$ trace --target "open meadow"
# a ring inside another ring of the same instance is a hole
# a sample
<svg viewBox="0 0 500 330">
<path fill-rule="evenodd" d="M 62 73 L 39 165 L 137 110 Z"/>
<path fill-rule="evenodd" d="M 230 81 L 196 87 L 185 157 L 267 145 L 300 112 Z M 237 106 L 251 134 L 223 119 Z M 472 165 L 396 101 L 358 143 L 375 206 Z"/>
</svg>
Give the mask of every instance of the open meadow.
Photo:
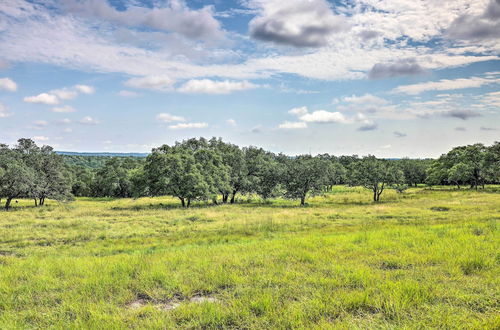
<svg viewBox="0 0 500 330">
<path fill-rule="evenodd" d="M 265 203 L 256 198 L 241 197 L 238 204 L 214 206 L 196 202 L 189 210 L 181 208 L 177 199 L 166 197 L 131 199 L 77 198 L 75 202 L 61 203 L 49 200 L 44 207 L 34 208 L 32 200 L 21 200 L 9 211 L 0 211 L 0 328 L 97 328 L 101 329 L 142 328 L 158 329 L 173 328 L 441 328 L 499 329 L 500 325 L 500 197 L 499 188 L 491 186 L 479 191 L 467 190 L 411 188 L 401 195 L 388 189 L 378 204 L 373 202 L 368 189 L 337 186 L 326 195 L 309 199 L 305 207 L 298 206 L 298 202 L 280 199 Z"/>
</svg>

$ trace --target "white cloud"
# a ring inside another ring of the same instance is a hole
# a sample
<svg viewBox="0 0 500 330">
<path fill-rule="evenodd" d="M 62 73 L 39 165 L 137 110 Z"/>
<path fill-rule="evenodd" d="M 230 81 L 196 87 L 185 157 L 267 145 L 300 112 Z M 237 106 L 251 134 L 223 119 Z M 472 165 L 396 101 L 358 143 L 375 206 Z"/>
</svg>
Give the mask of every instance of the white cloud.
<svg viewBox="0 0 500 330">
<path fill-rule="evenodd" d="M 62 8 L 72 13 L 83 16 L 105 20 L 120 25 L 138 27 L 145 27 L 157 30 L 176 33 L 190 39 L 213 40 L 223 39 L 224 33 L 219 23 L 214 17 L 213 6 L 205 6 L 199 9 L 189 9 L 184 0 L 172 0 L 164 1 L 162 7 L 155 7 L 151 8 L 138 6 L 138 4 L 131 5 L 127 5 L 125 10 L 118 10 L 108 4 L 107 1 L 95 0 L 82 1 L 66 0 Z"/>
<path fill-rule="evenodd" d="M 308 108 L 305 106 L 301 106 L 303 107 L 298 107 L 290 109 L 288 112 L 290 114 L 298 116 L 303 115 L 307 113 L 308 113 Z"/>
<path fill-rule="evenodd" d="M 183 93 L 189 93 L 212 94 L 228 94 L 236 91 L 240 91 L 258 88 L 259 86 L 247 81 L 217 81 L 206 79 L 202 79 L 200 80 L 190 80 L 182 85 L 178 90 Z"/>
<path fill-rule="evenodd" d="M 302 129 L 307 128 L 307 123 L 305 122 L 292 122 L 286 121 L 277 126 L 281 129 Z"/>
<path fill-rule="evenodd" d="M 80 120 L 79 123 L 85 125 L 96 125 L 100 123 L 100 121 L 90 116 L 86 116 Z"/>
<path fill-rule="evenodd" d="M 72 121 L 70 119 L 66 118 L 62 119 L 61 119 L 56 122 L 59 124 L 70 124 Z"/>
<path fill-rule="evenodd" d="M 208 124 L 203 122 L 195 122 L 193 123 L 180 123 L 175 125 L 171 125 L 167 127 L 170 129 L 175 129 L 173 130 L 182 129 L 204 128 L 208 127 Z"/>
<path fill-rule="evenodd" d="M 40 121 L 35 121 L 34 124 L 36 127 L 40 128 L 48 126 L 48 122 L 43 120 L 38 120 Z"/>
<path fill-rule="evenodd" d="M 141 95 L 142 94 L 132 91 L 126 90 L 122 90 L 117 93 L 120 96 L 127 98 L 131 98 L 140 97 Z"/>
<path fill-rule="evenodd" d="M 51 110 L 52 112 L 61 113 L 69 113 L 77 111 L 71 106 L 67 105 L 64 106 L 57 107 L 53 107 Z"/>
<path fill-rule="evenodd" d="M 319 110 L 303 115 L 300 118 L 301 121 L 313 123 L 345 123 L 349 122 L 347 118 L 340 112 L 331 112 L 323 110 Z"/>
<path fill-rule="evenodd" d="M 59 100 L 57 96 L 52 94 L 42 93 L 35 96 L 25 97 L 23 100 L 28 103 L 44 104 L 49 105 L 54 105 L 59 104 Z"/>
<path fill-rule="evenodd" d="M 175 81 L 169 77 L 165 76 L 153 75 L 151 76 L 132 78 L 125 82 L 125 85 L 130 87 L 144 89 L 150 89 L 160 91 L 171 91 L 173 85 Z"/>
<path fill-rule="evenodd" d="M 73 129 L 71 128 L 64 128 L 63 131 L 65 133 L 72 133 L 73 131 Z"/>
<path fill-rule="evenodd" d="M 70 100 L 76 98 L 80 93 L 85 94 L 91 94 L 94 92 L 94 88 L 90 86 L 84 85 L 76 85 L 72 87 L 66 87 L 58 89 L 51 90 L 46 93 L 42 93 L 35 96 L 25 97 L 23 101 L 30 103 L 36 103 L 41 104 L 54 105 L 59 104 L 61 100 Z"/>
<path fill-rule="evenodd" d="M 355 95 L 344 97 L 343 100 L 345 102 L 358 105 L 384 105 L 390 102 L 382 98 L 375 96 L 371 94 L 365 94 L 361 96 L 358 96 Z"/>
<path fill-rule="evenodd" d="M 74 88 L 79 92 L 83 94 L 93 94 L 95 92 L 95 88 L 91 86 L 87 85 L 75 85 Z"/>
<path fill-rule="evenodd" d="M 7 91 L 14 92 L 16 91 L 18 87 L 16 83 L 12 80 L 11 79 L 6 77 L 7 78 L 0 78 L 0 90 L 2 90 L 2 89 Z"/>
<path fill-rule="evenodd" d="M 415 47 L 412 41 L 425 42 L 443 37 L 442 33 L 462 12 L 478 15 L 484 12 L 487 2 L 466 0 L 446 1 L 388 1 L 360 0 L 347 8 L 337 4 L 334 9 L 346 16 L 352 29 L 338 38 L 333 34 L 329 37 L 325 46 L 319 49 L 295 52 L 284 50 L 277 52 L 241 52 L 226 48 L 209 50 L 210 56 L 204 56 L 203 61 L 191 62 L 184 53 L 172 55 L 166 54 L 165 47 L 157 49 L 146 46 L 129 46 L 119 42 L 105 23 L 85 20 L 76 15 L 65 15 L 56 11 L 50 11 L 43 5 L 17 0 L 2 3 L 1 21 L 5 23 L 0 39 L 0 57 L 8 61 L 44 63 L 76 69 L 103 72 L 117 72 L 141 77 L 162 74 L 175 80 L 214 77 L 225 79 L 253 79 L 288 73 L 310 78 L 329 80 L 363 79 L 376 63 L 385 63 L 395 58 L 411 58 L 428 70 L 445 68 L 498 59 L 499 43 L 495 42 L 467 45 L 460 43 L 435 43 L 431 46 L 422 45 Z M 378 31 L 378 36 L 367 41 L 360 39 L 359 34 L 366 30 Z M 233 54 L 239 61 L 223 61 L 216 54 Z M 288 8 L 288 2 L 272 0 L 272 6 Z M 254 7 L 267 6 L 267 1 L 252 2 Z M 191 50 L 200 47 L 195 44 L 185 48 Z M 112 13 L 122 14 L 113 8 Z M 295 20 L 289 24 L 296 26 Z"/>
<path fill-rule="evenodd" d="M 78 92 L 75 90 L 70 89 L 66 88 L 61 88 L 63 89 L 57 89 L 49 91 L 48 94 L 55 95 L 58 99 L 63 100 L 70 100 L 75 98 L 78 96 Z"/>
<path fill-rule="evenodd" d="M 237 126 L 237 122 L 233 119 L 230 119 L 226 120 L 226 123 L 230 126 L 236 127 Z"/>
<path fill-rule="evenodd" d="M 500 79 L 489 79 L 478 77 L 472 77 L 468 78 L 460 78 L 451 80 L 447 79 L 443 79 L 438 81 L 433 81 L 415 84 L 399 86 L 392 90 L 397 93 L 404 93 L 412 95 L 420 94 L 420 93 L 428 91 L 455 90 L 457 89 L 474 88 L 480 87 L 484 85 L 489 84 L 499 83 Z"/>
<path fill-rule="evenodd" d="M 365 120 L 361 123 L 363 124 L 357 129 L 360 131 L 369 131 L 377 129 L 378 125 L 373 121 L 369 120 Z"/>
<path fill-rule="evenodd" d="M 45 142 L 49 140 L 49 138 L 45 136 L 34 136 L 33 139 L 37 142 Z"/>
<path fill-rule="evenodd" d="M 0 118 L 6 118 L 11 116 L 11 113 L 8 112 L 6 106 L 2 103 L 0 101 Z"/>
<path fill-rule="evenodd" d="M 319 47 L 324 46 L 328 43 L 328 39 L 331 34 L 347 30 L 349 25 L 343 16 L 335 15 L 332 10 L 328 1 L 322 0 L 310 0 L 306 1 L 300 0 L 251 0 L 246 3 L 252 7 L 259 9 L 259 15 L 252 20 L 249 25 L 251 36 L 259 40 L 297 47 Z"/>
<path fill-rule="evenodd" d="M 183 117 L 169 114 L 170 113 L 161 113 L 156 116 L 156 119 L 162 122 L 168 123 L 173 122 L 183 122 L 187 120 Z"/>
</svg>

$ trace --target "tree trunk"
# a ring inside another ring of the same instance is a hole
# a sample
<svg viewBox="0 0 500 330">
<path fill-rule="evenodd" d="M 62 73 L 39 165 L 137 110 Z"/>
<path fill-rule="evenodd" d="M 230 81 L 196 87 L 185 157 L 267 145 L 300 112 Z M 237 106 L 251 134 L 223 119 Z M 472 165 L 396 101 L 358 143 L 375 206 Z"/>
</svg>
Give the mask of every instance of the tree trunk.
<svg viewBox="0 0 500 330">
<path fill-rule="evenodd" d="M 225 205 L 226 204 L 228 200 L 229 194 L 223 194 L 222 197 L 222 201 Z"/>
<path fill-rule="evenodd" d="M 42 207 L 45 203 L 45 197 L 41 197 L 43 198 L 40 198 L 40 205 L 42 205 Z"/>
<path fill-rule="evenodd" d="M 191 199 L 189 197 L 187 200 L 187 207 L 190 207 L 191 203 Z"/>
<path fill-rule="evenodd" d="M 304 206 L 305 204 L 305 196 L 303 196 L 305 195 L 301 196 L 301 204 L 299 205 Z"/>
<path fill-rule="evenodd" d="M 6 211 L 7 210 L 9 210 L 12 199 L 13 198 L 7 198 L 5 206 Z"/>
<path fill-rule="evenodd" d="M 377 202 L 377 189 L 375 186 L 373 189 L 374 194 L 373 197 L 374 202 Z"/>
<path fill-rule="evenodd" d="M 238 191 L 234 190 L 231 196 L 231 198 L 230 203 L 233 204 L 235 203 L 235 197 L 237 192 Z"/>
<path fill-rule="evenodd" d="M 180 202 L 181 200 L 182 207 L 185 207 L 185 202 L 184 198 L 180 198 L 179 196 Z"/>
<path fill-rule="evenodd" d="M 38 205 L 38 201 L 36 197 L 35 196 L 34 201 L 35 207 L 39 206 Z"/>
</svg>

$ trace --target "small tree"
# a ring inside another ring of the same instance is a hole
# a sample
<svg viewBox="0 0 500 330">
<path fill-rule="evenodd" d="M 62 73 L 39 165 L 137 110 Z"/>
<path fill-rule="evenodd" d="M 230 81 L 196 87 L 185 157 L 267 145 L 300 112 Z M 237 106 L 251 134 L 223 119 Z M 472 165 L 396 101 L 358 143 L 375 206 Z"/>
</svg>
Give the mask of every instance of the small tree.
<svg viewBox="0 0 500 330">
<path fill-rule="evenodd" d="M 380 197 L 386 187 L 403 182 L 404 178 L 402 171 L 395 166 L 388 163 L 388 161 L 378 159 L 374 156 L 367 156 L 356 162 L 351 165 L 350 172 L 349 183 L 352 185 L 358 185 L 366 188 L 372 190 L 373 194 L 373 201 L 376 202 L 380 201 Z"/>
<path fill-rule="evenodd" d="M 294 199 L 300 199 L 300 204 L 305 206 L 305 201 L 308 194 L 312 195 L 321 194 L 323 191 L 325 184 L 325 174 L 327 170 L 327 162 L 321 159 L 307 155 L 303 155 L 287 160 L 282 183 L 285 190 L 285 196 Z"/>
<path fill-rule="evenodd" d="M 10 208 L 11 202 L 14 198 L 19 198 L 28 196 L 31 190 L 35 175 L 34 171 L 30 167 L 26 166 L 23 162 L 18 160 L 14 157 L 12 157 L 7 164 L 4 164 L 3 173 L 0 184 L 0 196 L 6 197 L 5 209 L 7 210 Z"/>
<path fill-rule="evenodd" d="M 202 169 L 200 165 L 196 160 L 192 152 L 185 149 L 178 149 L 164 145 L 158 149 L 154 149 L 152 154 L 148 156 L 145 167 L 145 172 L 148 182 L 151 195 L 171 195 L 179 198 L 183 207 L 189 207 L 194 199 L 207 199 L 210 195 L 210 188 L 202 174 Z"/>
<path fill-rule="evenodd" d="M 467 164 L 463 163 L 458 163 L 448 170 L 448 181 L 457 185 L 457 188 L 460 189 L 460 184 L 462 183 L 471 182 L 472 179 L 473 181 L 473 176 L 472 172 L 470 168 Z"/>
</svg>

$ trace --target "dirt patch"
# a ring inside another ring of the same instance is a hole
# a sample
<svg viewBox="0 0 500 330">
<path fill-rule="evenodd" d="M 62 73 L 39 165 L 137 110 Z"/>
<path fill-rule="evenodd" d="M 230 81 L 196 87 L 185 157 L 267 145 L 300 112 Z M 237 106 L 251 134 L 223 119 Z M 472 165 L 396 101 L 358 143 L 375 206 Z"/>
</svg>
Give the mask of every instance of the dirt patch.
<svg viewBox="0 0 500 330">
<path fill-rule="evenodd" d="M 215 296 L 209 295 L 205 295 L 197 294 L 190 298 L 189 301 L 193 303 L 199 303 L 208 302 L 213 303 L 218 302 L 218 300 Z"/>
<path fill-rule="evenodd" d="M 189 298 L 184 298 L 177 296 L 169 300 L 163 301 L 155 301 L 149 298 L 140 297 L 128 304 L 126 308 L 133 310 L 138 310 L 144 307 L 148 306 L 152 306 L 156 309 L 163 311 L 169 311 L 178 308 L 181 304 L 186 303 L 198 303 L 198 304 L 206 302 L 211 303 L 215 303 L 219 301 L 216 297 L 212 295 L 207 295 L 197 294 Z"/>
</svg>

